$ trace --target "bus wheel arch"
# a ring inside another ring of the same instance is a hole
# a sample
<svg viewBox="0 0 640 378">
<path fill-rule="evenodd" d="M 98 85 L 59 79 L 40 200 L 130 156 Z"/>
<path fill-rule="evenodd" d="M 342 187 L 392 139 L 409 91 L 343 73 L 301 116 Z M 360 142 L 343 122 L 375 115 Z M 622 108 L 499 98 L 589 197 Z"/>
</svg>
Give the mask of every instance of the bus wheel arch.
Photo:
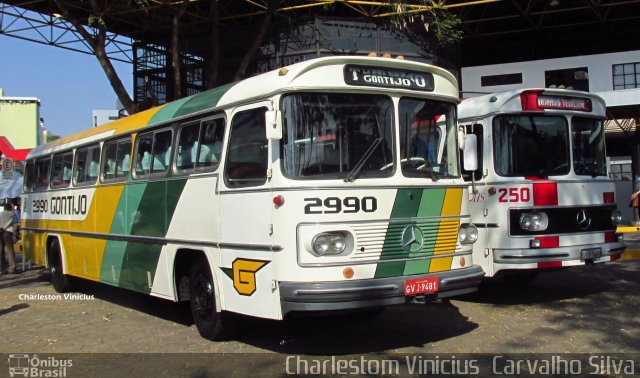
<svg viewBox="0 0 640 378">
<path fill-rule="evenodd" d="M 194 323 L 202 337 L 215 341 L 228 339 L 233 333 L 235 327 L 236 319 L 228 313 L 221 311 L 220 292 L 216 278 L 211 266 L 212 266 L 204 252 L 195 250 L 179 250 L 176 255 L 174 266 L 174 276 L 178 300 L 189 300 Z M 186 282 L 189 287 L 184 287 Z"/>
<path fill-rule="evenodd" d="M 46 245 L 47 247 L 46 255 L 47 263 L 51 276 L 51 282 L 55 290 L 60 293 L 71 291 L 72 287 L 71 277 L 66 273 L 65 268 L 63 250 L 61 246 L 61 242 L 59 236 L 51 235 L 47 237 Z"/>
</svg>

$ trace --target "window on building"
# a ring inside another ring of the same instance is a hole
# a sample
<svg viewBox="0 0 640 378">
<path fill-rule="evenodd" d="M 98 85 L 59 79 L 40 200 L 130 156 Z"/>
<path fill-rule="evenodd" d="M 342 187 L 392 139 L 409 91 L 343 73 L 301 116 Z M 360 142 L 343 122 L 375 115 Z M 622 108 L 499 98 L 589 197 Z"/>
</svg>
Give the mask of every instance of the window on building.
<svg viewBox="0 0 640 378">
<path fill-rule="evenodd" d="M 615 162 L 617 163 L 611 163 L 609 172 L 610 178 L 616 181 L 631 181 L 632 175 L 632 170 L 631 163 L 625 162 L 621 163 Z"/>
<path fill-rule="evenodd" d="M 635 63 L 617 64 L 612 66 L 613 70 L 613 84 L 614 90 L 637 88 L 640 88 L 640 61 L 639 63 Z"/>
<path fill-rule="evenodd" d="M 511 73 L 513 74 L 508 74 L 485 76 L 481 76 L 481 86 L 483 87 L 504 85 L 521 84 L 523 81 L 522 73 Z"/>
<path fill-rule="evenodd" d="M 560 88 L 577 90 L 582 91 L 589 91 L 588 68 L 586 67 L 581 67 L 577 68 L 574 68 L 558 70 L 545 71 L 545 87 L 550 88 Z"/>
</svg>

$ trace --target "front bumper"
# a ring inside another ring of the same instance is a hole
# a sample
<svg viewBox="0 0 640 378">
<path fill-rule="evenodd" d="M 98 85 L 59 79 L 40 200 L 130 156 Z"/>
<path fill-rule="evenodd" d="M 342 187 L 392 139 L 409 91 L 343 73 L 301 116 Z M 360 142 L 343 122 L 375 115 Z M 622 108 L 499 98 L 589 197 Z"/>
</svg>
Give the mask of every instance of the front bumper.
<svg viewBox="0 0 640 378">
<path fill-rule="evenodd" d="M 593 262 L 603 262 L 610 261 L 612 256 L 618 257 L 626 250 L 626 245 L 622 242 L 615 243 L 582 245 L 564 247 L 532 249 L 534 248 L 522 249 L 500 249 L 498 248 L 493 250 L 493 258 L 495 263 L 502 264 L 526 264 L 551 261 L 581 261 L 581 251 L 593 248 L 600 248 L 602 252 L 601 257 L 593 260 Z"/>
<path fill-rule="evenodd" d="M 279 282 L 282 311 L 283 315 L 293 311 L 324 311 L 354 309 L 394 305 L 407 303 L 411 298 L 404 295 L 404 282 L 408 279 L 439 277 L 439 291 L 432 294 L 425 294 L 430 298 L 445 298 L 477 291 L 479 285 L 485 273 L 480 266 L 475 265 L 467 268 L 428 274 L 336 282 Z"/>
</svg>

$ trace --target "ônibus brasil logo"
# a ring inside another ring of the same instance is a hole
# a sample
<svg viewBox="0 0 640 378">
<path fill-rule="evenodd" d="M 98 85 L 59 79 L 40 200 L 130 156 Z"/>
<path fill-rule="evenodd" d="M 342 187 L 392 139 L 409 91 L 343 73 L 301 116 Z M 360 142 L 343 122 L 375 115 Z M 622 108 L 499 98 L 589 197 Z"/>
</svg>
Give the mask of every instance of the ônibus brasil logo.
<svg viewBox="0 0 640 378">
<path fill-rule="evenodd" d="M 9 371 L 9 376 L 12 377 L 20 376 L 25 377 L 67 377 L 67 369 L 73 366 L 73 363 L 71 359 L 62 359 L 51 356 L 40 358 L 36 355 L 22 354 L 10 354 L 8 359 Z"/>
</svg>

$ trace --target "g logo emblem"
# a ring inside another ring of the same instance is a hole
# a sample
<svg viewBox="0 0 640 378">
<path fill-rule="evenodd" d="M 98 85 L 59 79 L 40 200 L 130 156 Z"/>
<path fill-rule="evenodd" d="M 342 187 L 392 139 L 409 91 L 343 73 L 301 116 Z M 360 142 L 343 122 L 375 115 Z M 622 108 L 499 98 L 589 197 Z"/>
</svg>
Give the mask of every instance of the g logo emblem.
<svg viewBox="0 0 640 378">
<path fill-rule="evenodd" d="M 405 227 L 402 233 L 401 239 L 401 243 L 406 252 L 415 253 L 419 252 L 422 248 L 424 244 L 424 237 L 422 232 L 420 228 L 414 225 Z"/>
<path fill-rule="evenodd" d="M 232 270 L 233 286 L 240 295 L 251 296 L 256 290 L 256 272 L 266 265 L 268 261 L 239 259 L 235 259 L 232 264 Z"/>
</svg>

